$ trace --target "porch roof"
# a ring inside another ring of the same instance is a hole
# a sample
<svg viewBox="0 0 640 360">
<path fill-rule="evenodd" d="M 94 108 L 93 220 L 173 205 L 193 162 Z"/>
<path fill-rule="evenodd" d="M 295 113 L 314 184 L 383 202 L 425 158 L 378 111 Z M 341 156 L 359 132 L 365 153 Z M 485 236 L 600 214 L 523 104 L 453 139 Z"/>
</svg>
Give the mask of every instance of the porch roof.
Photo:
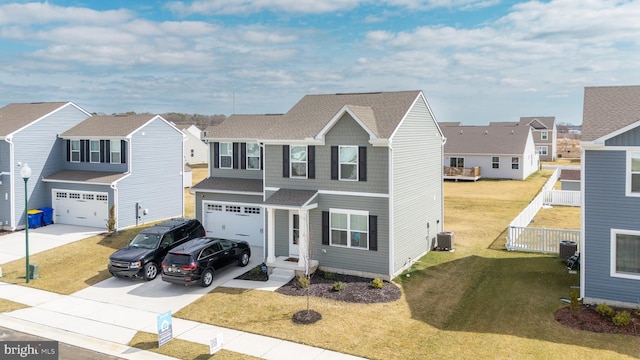
<svg viewBox="0 0 640 360">
<path fill-rule="evenodd" d="M 210 192 L 221 192 L 244 193 L 255 193 L 262 194 L 263 190 L 263 184 L 261 179 L 244 179 L 234 178 L 210 177 L 203 180 L 191 188 L 191 191 Z"/>
<path fill-rule="evenodd" d="M 318 190 L 306 190 L 284 189 L 279 189 L 263 202 L 266 207 L 270 207 L 292 209 L 306 207 L 317 207 L 317 198 Z"/>
<path fill-rule="evenodd" d="M 62 170 L 47 176 L 42 179 L 42 181 L 47 182 L 81 183 L 109 185 L 124 177 L 127 174 L 120 172 L 85 171 L 75 170 Z"/>
</svg>

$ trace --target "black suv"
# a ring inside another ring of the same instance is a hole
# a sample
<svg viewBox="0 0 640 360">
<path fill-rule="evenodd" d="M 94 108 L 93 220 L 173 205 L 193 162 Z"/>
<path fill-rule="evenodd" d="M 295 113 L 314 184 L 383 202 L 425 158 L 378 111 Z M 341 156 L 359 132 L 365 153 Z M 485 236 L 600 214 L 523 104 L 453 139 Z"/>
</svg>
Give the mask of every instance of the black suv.
<svg viewBox="0 0 640 360">
<path fill-rule="evenodd" d="M 191 240 L 175 248 L 168 253 L 162 263 L 162 280 L 172 283 L 187 285 L 197 282 L 204 287 L 210 286 L 213 280 L 213 275 L 216 270 L 234 262 L 243 267 L 249 263 L 249 259 L 251 255 L 251 250 L 249 244 L 245 241 L 235 241 L 217 238 L 210 238 L 205 237 Z"/>
<path fill-rule="evenodd" d="M 146 280 L 152 280 L 158 275 L 159 265 L 169 250 L 191 239 L 199 237 L 205 236 L 205 230 L 199 221 L 195 219 L 176 218 L 166 221 L 143 230 L 132 239 L 127 247 L 118 250 L 111 255 L 109 259 L 108 270 L 113 276 L 120 277 L 130 277 L 143 278 Z"/>
</svg>

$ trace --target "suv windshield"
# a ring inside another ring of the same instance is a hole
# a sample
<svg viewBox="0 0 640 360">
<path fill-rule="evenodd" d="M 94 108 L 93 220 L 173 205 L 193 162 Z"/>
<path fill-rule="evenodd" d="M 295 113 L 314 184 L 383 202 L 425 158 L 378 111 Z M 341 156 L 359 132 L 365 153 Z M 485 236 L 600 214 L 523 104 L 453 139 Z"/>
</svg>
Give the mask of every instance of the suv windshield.
<svg viewBox="0 0 640 360">
<path fill-rule="evenodd" d="M 139 233 L 132 239 L 129 245 L 138 248 L 153 249 L 157 248 L 160 240 L 160 235 L 157 234 Z"/>
</svg>

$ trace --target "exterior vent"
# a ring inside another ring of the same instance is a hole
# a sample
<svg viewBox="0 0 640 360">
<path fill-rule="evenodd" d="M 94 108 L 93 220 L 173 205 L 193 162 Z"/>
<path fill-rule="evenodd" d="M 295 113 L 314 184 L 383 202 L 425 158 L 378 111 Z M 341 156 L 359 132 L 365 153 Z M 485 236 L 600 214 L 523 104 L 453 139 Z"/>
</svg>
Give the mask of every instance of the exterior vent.
<svg viewBox="0 0 640 360">
<path fill-rule="evenodd" d="M 450 232 L 439 232 L 437 235 L 437 239 L 436 250 L 445 251 L 453 251 L 454 249 L 454 233 Z"/>
</svg>

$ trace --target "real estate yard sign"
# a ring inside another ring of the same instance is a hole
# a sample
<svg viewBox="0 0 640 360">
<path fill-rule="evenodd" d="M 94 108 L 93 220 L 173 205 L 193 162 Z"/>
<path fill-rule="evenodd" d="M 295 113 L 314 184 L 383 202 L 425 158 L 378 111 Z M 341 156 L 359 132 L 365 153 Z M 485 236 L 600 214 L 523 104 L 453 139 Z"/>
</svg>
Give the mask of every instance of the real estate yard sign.
<svg viewBox="0 0 640 360">
<path fill-rule="evenodd" d="M 158 337 L 158 341 L 159 347 L 172 340 L 172 325 L 171 310 L 157 316 L 157 321 Z"/>
</svg>

